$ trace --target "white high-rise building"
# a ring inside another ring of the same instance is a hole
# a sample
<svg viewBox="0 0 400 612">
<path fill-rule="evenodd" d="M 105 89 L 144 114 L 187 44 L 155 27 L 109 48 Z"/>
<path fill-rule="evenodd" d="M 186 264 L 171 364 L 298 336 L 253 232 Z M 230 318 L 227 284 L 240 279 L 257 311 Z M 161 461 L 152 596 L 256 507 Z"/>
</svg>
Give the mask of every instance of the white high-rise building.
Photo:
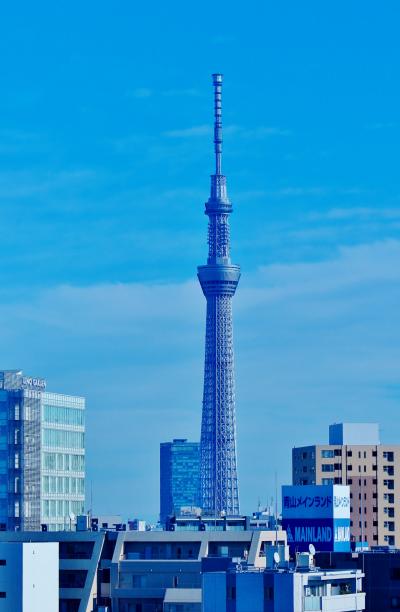
<svg viewBox="0 0 400 612">
<path fill-rule="evenodd" d="M 39 530 L 43 524 L 50 530 L 69 529 L 75 516 L 84 512 L 85 498 L 85 398 L 47 392 L 45 379 L 24 376 L 21 370 L 0 371 L 0 530 Z"/>
</svg>

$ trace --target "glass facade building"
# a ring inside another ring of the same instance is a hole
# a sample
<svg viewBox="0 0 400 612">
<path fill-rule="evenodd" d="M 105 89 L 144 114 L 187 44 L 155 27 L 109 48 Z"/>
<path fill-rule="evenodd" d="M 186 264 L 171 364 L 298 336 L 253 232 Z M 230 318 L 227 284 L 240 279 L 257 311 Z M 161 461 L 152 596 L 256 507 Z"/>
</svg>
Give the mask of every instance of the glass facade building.
<svg viewBox="0 0 400 612">
<path fill-rule="evenodd" d="M 197 442 L 189 442 L 185 439 L 174 439 L 173 442 L 160 443 L 160 522 L 165 524 L 168 516 L 180 514 L 181 508 L 186 507 L 199 507 L 200 503 L 200 444 Z"/>
<path fill-rule="evenodd" d="M 85 498 L 85 398 L 46 392 L 46 382 L 42 379 L 24 376 L 21 371 L 0 371 L 0 529 L 19 530 L 39 530 L 42 524 L 46 524 L 49 530 L 70 529 L 72 516 L 84 513 Z"/>
</svg>

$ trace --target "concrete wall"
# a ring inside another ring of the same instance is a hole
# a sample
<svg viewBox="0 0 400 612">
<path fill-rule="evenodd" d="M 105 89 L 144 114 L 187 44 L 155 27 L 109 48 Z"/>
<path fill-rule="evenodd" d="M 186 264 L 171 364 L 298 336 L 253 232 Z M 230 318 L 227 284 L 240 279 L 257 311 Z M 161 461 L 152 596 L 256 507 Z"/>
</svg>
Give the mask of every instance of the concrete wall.
<svg viewBox="0 0 400 612">
<path fill-rule="evenodd" d="M 58 609 L 59 599 L 59 566 L 58 543 L 23 543 L 23 612 L 53 612 Z"/>
<path fill-rule="evenodd" d="M 0 591 L 6 594 L 6 598 L 0 598 L 0 612 L 22 612 L 22 544 L 0 543 L 0 558 L 2 565 L 0 565 Z"/>
<path fill-rule="evenodd" d="M 211 572 L 209 573 L 204 573 L 202 579 L 202 612 L 226 612 L 226 606 L 227 602 L 226 595 L 226 572 Z"/>
<path fill-rule="evenodd" d="M 259 572 L 249 573 L 236 573 L 236 604 L 238 612 L 249 612 L 262 611 L 264 608 L 264 594 L 263 573 Z"/>
<path fill-rule="evenodd" d="M 6 593 L 6 598 L 0 597 L 0 612 L 54 612 L 58 610 L 59 601 L 58 548 L 58 543 L 25 543 L 19 542 L 7 543 L 1 542 L 0 547 L 0 592 Z"/>
</svg>

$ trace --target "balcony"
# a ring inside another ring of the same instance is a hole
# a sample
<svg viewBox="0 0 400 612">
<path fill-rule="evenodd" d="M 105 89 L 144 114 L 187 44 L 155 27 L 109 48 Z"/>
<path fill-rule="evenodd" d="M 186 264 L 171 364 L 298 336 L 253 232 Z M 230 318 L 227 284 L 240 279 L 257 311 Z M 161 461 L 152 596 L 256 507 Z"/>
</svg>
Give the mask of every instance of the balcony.
<svg viewBox="0 0 400 612">
<path fill-rule="evenodd" d="M 365 593 L 349 594 L 330 596 L 312 596 L 304 598 L 304 611 L 307 612 L 354 612 L 354 610 L 362 611 L 365 610 Z"/>
</svg>

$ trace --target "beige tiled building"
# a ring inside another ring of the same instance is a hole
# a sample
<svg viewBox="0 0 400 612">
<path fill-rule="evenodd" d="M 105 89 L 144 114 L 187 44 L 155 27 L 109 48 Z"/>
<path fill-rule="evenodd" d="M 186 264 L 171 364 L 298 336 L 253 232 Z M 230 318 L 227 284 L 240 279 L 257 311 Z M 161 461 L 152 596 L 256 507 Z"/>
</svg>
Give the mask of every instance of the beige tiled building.
<svg viewBox="0 0 400 612">
<path fill-rule="evenodd" d="M 380 445 L 378 424 L 343 423 L 330 426 L 329 433 L 329 444 L 292 448 L 292 483 L 298 485 L 315 484 L 346 484 L 350 486 L 351 498 L 351 538 L 353 542 L 368 542 L 368 546 L 400 546 L 400 511 L 398 505 L 400 498 L 400 445 Z"/>
</svg>

